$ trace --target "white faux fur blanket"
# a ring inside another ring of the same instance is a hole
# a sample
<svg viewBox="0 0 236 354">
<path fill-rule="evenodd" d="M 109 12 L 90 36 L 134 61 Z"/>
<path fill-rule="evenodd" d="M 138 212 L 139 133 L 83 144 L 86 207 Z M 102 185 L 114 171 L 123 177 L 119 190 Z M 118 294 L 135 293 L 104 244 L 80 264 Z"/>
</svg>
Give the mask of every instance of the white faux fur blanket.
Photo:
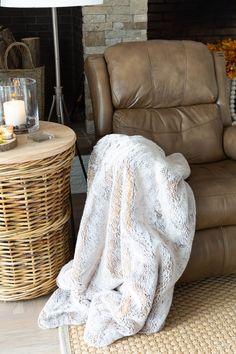
<svg viewBox="0 0 236 354">
<path fill-rule="evenodd" d="M 190 173 L 189 165 L 181 154 L 173 154 L 167 157 L 159 146 L 144 137 L 114 134 L 102 138 L 95 147 L 90 159 L 88 175 L 88 194 L 79 232 L 73 261 L 63 267 L 57 279 L 58 288 L 51 297 L 43 309 L 39 317 L 39 325 L 43 328 L 49 328 L 72 324 L 86 324 L 84 336 L 86 342 L 90 345 L 99 347 L 108 345 L 119 338 L 141 332 L 150 333 L 159 331 L 163 326 L 171 305 L 174 285 L 184 270 L 189 259 L 195 228 L 195 204 L 192 191 L 184 180 Z"/>
</svg>

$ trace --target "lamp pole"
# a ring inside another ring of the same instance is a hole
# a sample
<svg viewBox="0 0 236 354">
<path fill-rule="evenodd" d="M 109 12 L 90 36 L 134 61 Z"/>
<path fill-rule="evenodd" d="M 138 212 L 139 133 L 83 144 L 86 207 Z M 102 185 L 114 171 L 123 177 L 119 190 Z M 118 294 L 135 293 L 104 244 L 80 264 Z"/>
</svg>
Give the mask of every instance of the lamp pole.
<svg viewBox="0 0 236 354">
<path fill-rule="evenodd" d="M 48 119 L 50 121 L 52 114 L 54 106 L 56 106 L 56 111 L 57 119 L 58 123 L 64 124 L 64 109 L 67 116 L 68 118 L 68 113 L 66 108 L 62 91 L 60 71 L 60 61 L 59 44 L 58 25 L 57 8 L 52 8 L 52 16 L 53 32 L 54 46 L 55 66 L 56 82 L 56 86 L 54 87 L 55 91 L 55 95 L 53 95 L 53 99 Z M 86 172 L 80 151 L 78 145 L 77 140 L 76 142 L 76 150 L 81 166 L 85 179 L 87 179 L 87 175 Z"/>
<path fill-rule="evenodd" d="M 55 63 L 56 85 L 54 88 L 55 90 L 55 95 L 53 95 L 52 105 L 51 106 L 48 119 L 50 121 L 53 111 L 55 105 L 56 107 L 57 122 L 64 124 L 64 109 L 66 114 L 68 117 L 68 113 L 65 104 L 64 98 L 62 93 L 60 65 L 59 43 L 58 29 L 58 25 L 57 8 L 53 7 L 52 10 L 52 17 L 53 31 L 54 49 Z"/>
</svg>

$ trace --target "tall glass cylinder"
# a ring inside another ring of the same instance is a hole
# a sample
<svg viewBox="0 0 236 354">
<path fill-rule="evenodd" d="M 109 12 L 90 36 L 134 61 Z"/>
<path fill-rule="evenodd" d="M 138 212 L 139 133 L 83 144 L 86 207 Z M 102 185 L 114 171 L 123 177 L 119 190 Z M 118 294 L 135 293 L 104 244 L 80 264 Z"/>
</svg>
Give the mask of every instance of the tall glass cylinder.
<svg viewBox="0 0 236 354">
<path fill-rule="evenodd" d="M 15 133 L 26 133 L 36 131 L 39 127 L 39 118 L 37 97 L 36 86 L 36 80 L 29 78 L 8 78 L 8 79 L 0 81 L 0 124 L 4 124 L 8 126 L 13 126 Z"/>
</svg>

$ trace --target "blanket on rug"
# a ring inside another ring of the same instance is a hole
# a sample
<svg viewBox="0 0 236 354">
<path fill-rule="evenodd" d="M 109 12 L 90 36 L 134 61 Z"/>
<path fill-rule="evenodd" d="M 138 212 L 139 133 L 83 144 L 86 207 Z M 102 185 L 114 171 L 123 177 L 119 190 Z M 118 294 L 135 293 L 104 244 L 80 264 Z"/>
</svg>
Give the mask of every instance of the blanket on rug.
<svg viewBox="0 0 236 354">
<path fill-rule="evenodd" d="M 159 331 L 163 326 L 171 305 L 174 285 L 183 272 L 189 259 L 195 228 L 195 203 L 192 191 L 184 180 L 190 173 L 189 165 L 183 156 L 177 153 L 166 157 L 162 149 L 151 141 L 140 136 L 130 136 L 115 134 L 102 138 L 95 147 L 90 158 L 88 174 L 88 193 L 79 232 L 73 261 L 63 267 L 57 279 L 58 288 L 48 301 L 39 316 L 39 327 L 50 328 L 72 324 L 86 324 L 84 336 L 86 342 L 90 345 L 99 347 L 108 345 L 119 338 L 132 335 L 138 332 L 150 333 Z"/>
</svg>

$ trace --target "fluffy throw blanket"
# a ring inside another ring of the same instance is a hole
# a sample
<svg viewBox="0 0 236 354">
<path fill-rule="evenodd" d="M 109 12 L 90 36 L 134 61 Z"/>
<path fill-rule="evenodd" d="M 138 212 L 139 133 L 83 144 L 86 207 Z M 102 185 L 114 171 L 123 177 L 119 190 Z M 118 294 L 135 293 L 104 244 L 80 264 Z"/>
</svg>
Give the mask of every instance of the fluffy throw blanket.
<svg viewBox="0 0 236 354">
<path fill-rule="evenodd" d="M 173 154 L 166 157 L 162 149 L 154 143 L 140 136 L 129 136 L 114 134 L 102 138 L 95 147 L 90 159 L 88 175 L 88 194 L 79 232 L 73 261 L 63 267 L 57 279 L 58 288 L 47 302 L 39 317 L 39 327 L 50 328 L 71 324 L 86 324 L 84 336 L 86 342 L 90 345 L 99 347 L 108 345 L 119 338 L 132 335 L 140 331 L 145 333 L 158 332 L 163 326 L 171 305 L 174 285 L 184 270 L 189 259 L 195 228 L 195 204 L 192 191 L 184 180 L 190 173 L 189 165 L 181 154 Z"/>
</svg>

